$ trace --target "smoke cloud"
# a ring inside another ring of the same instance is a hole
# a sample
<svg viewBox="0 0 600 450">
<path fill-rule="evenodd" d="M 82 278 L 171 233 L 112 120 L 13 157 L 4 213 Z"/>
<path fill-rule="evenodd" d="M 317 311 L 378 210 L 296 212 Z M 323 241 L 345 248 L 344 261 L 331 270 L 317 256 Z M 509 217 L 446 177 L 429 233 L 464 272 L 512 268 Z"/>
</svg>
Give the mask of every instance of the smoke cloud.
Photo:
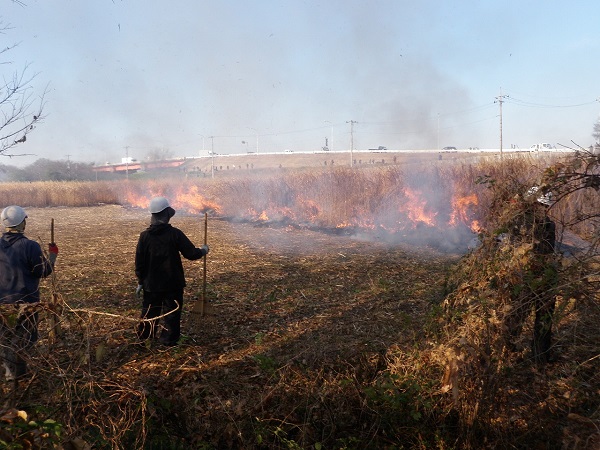
<svg viewBox="0 0 600 450">
<path fill-rule="evenodd" d="M 319 150 L 326 142 L 335 150 L 366 149 L 382 145 L 392 149 L 433 149 L 444 146 L 494 148 L 498 146 L 498 110 L 493 99 L 508 82 L 524 93 L 564 92 L 564 86 L 573 86 L 571 66 L 589 69 L 578 74 L 578 87 L 589 94 L 597 84 L 589 55 L 597 53 L 597 39 L 584 39 L 596 28 L 567 6 L 539 8 L 515 3 L 519 8 L 470 2 L 464 4 L 381 0 L 366 3 L 353 1 L 254 2 L 240 1 L 218 2 L 179 0 L 169 3 L 150 1 L 76 2 L 61 0 L 35 3 L 6 2 L 2 18 L 12 25 L 2 39 L 21 43 L 4 58 L 12 64 L 2 66 L 3 73 L 30 64 L 29 70 L 38 74 L 31 88 L 41 95 L 47 85 L 45 118 L 19 151 L 33 156 L 17 160 L 23 164 L 40 157 L 114 163 L 127 154 L 140 160 L 157 148 L 168 149 L 174 156 L 194 156 L 211 148 L 220 153 L 259 152 Z M 506 108 L 505 141 L 527 147 L 534 142 L 588 141 L 597 112 L 594 101 L 587 109 L 556 109 L 539 114 Z M 531 36 L 532 23 L 556 23 L 553 13 L 570 33 L 543 33 L 543 39 Z M 582 63 L 555 67 L 562 55 L 571 59 L 582 57 Z M 551 53 L 543 49 L 553 37 L 560 40 Z M 352 136 L 349 121 L 355 121 Z M 596 17 L 590 9 L 585 16 Z"/>
</svg>

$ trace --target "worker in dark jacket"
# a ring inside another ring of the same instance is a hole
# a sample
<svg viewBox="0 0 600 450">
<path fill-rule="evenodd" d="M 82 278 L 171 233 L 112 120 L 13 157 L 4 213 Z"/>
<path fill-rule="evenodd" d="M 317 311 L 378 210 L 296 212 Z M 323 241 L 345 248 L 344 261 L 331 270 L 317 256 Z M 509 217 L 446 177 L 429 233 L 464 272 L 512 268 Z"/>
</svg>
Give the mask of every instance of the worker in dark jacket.
<svg viewBox="0 0 600 450">
<path fill-rule="evenodd" d="M 548 208 L 552 205 L 552 195 L 546 194 L 537 198 L 534 222 L 534 236 L 535 242 L 533 250 L 538 256 L 532 264 L 532 273 L 537 277 L 536 281 L 538 285 L 535 290 L 534 302 L 535 314 L 532 346 L 532 353 L 535 361 L 539 363 L 545 363 L 554 359 L 551 353 L 552 343 L 552 332 L 553 318 L 556 302 L 555 291 L 558 274 L 555 253 L 556 229 L 555 222 L 550 219 L 547 213 Z"/>
<path fill-rule="evenodd" d="M 52 272 L 59 248 L 53 243 L 49 244 L 48 258 L 45 257 L 39 244 L 24 235 L 27 215 L 22 207 L 14 205 L 5 208 L 0 215 L 0 219 L 5 229 L 0 240 L 0 354 L 5 370 L 6 380 L 16 380 L 27 373 L 26 352 L 34 345 L 38 338 L 38 306 L 40 299 L 39 287 L 40 279 L 49 276 Z"/>
<path fill-rule="evenodd" d="M 552 333 L 553 318 L 556 300 L 555 296 L 558 274 L 555 250 L 556 230 L 556 224 L 548 217 L 548 209 L 554 204 L 551 193 L 541 193 L 536 185 L 528 191 L 525 200 L 527 207 L 517 223 L 511 232 L 517 243 L 527 243 L 532 244 L 532 253 L 523 275 L 523 283 L 519 290 L 515 290 L 515 303 L 507 322 L 507 330 L 509 334 L 509 348 L 514 348 L 514 343 L 520 333 L 528 312 L 533 307 L 535 315 L 531 345 L 532 355 L 535 362 L 544 363 L 551 361 Z"/>
<path fill-rule="evenodd" d="M 143 340 L 156 336 L 159 319 L 153 320 L 164 314 L 164 327 L 159 337 L 159 342 L 169 346 L 176 345 L 180 337 L 180 326 L 183 301 L 183 293 L 186 283 L 182 264 L 181 255 L 189 260 L 197 260 L 208 254 L 209 249 L 206 244 L 197 249 L 183 232 L 169 224 L 170 218 L 175 214 L 175 210 L 170 206 L 168 200 L 163 197 L 155 197 L 150 203 L 151 222 L 149 227 L 140 234 L 135 257 L 135 271 L 138 281 L 138 286 L 136 290 L 138 297 L 143 294 L 142 311 L 141 316 L 143 320 L 138 327 L 138 337 Z"/>
</svg>

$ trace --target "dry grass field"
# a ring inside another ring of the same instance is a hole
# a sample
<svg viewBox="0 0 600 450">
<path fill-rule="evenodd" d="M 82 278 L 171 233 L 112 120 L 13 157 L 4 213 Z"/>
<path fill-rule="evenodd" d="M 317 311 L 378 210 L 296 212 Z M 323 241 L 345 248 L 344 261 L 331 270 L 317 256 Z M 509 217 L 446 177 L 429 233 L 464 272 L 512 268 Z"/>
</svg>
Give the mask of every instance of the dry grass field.
<svg viewBox="0 0 600 450">
<path fill-rule="evenodd" d="M 15 394 L 4 388 L 5 399 L 14 398 L 21 409 L 44 406 L 44 413 L 66 425 L 65 433 L 74 437 L 95 426 L 100 442 L 111 436 L 116 446 L 145 436 L 158 442 L 183 442 L 191 446 L 211 443 L 216 448 L 277 448 L 286 439 L 294 439 L 300 446 L 343 441 L 343 437 L 374 434 L 373 412 L 360 402 L 367 401 L 360 385 L 374 381 L 386 367 L 390 347 L 410 353 L 425 345 L 427 323 L 430 311 L 442 298 L 445 271 L 456 257 L 425 249 L 380 244 L 292 228 L 271 229 L 261 226 L 209 219 L 208 295 L 217 311 L 214 317 L 193 321 L 188 309 L 201 290 L 202 264 L 186 262 L 187 279 L 182 343 L 178 348 L 138 347 L 134 332 L 140 304 L 134 295 L 133 257 L 138 234 L 149 223 L 146 211 L 115 206 L 29 209 L 28 235 L 48 241 L 50 219 L 55 218 L 56 240 L 60 248 L 54 283 L 43 281 L 44 297 L 56 291 L 65 302 L 61 338 L 50 346 L 45 331 L 33 362 L 37 374 Z M 202 216 L 175 216 L 172 223 L 184 230 L 194 242 L 202 242 Z M 387 439 L 418 443 L 420 430 Z"/>
</svg>

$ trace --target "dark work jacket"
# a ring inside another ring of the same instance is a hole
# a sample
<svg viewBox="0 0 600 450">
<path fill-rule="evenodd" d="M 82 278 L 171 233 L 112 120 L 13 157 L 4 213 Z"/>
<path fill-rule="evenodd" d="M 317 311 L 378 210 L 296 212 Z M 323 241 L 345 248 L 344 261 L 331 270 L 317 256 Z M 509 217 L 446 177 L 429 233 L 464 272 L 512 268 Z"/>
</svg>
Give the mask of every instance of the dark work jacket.
<svg viewBox="0 0 600 450">
<path fill-rule="evenodd" d="M 163 223 L 159 224 L 153 224 L 141 233 L 137 245 L 135 259 L 135 271 L 138 281 L 146 292 L 170 292 L 183 289 L 186 283 L 180 254 L 190 260 L 196 260 L 201 258 L 207 253 L 202 249 L 196 248 L 183 232 L 169 224 Z"/>
<path fill-rule="evenodd" d="M 39 288 L 40 278 L 46 277 L 51 274 L 53 269 L 51 263 L 44 256 L 40 245 L 35 241 L 29 239 L 21 233 L 3 233 L 0 242 L 0 304 L 27 303 L 35 303 L 40 301 Z"/>
<path fill-rule="evenodd" d="M 556 234 L 556 225 L 548 216 L 545 212 L 544 207 L 535 203 L 533 207 L 525 211 L 523 215 L 519 217 L 519 223 L 513 227 L 513 235 L 518 238 L 533 243 L 533 249 L 535 253 L 544 255 L 554 253 Z"/>
<path fill-rule="evenodd" d="M 547 216 L 545 216 L 536 223 L 536 227 L 534 233 L 537 242 L 534 245 L 534 250 L 540 254 L 550 254 L 554 253 L 556 236 L 556 224 Z"/>
</svg>

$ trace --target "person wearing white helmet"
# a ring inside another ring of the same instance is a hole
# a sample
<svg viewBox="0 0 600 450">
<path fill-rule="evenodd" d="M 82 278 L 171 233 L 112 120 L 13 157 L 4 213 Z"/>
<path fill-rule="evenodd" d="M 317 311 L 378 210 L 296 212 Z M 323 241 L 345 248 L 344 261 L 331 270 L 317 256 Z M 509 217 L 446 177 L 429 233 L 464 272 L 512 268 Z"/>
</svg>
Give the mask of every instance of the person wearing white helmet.
<svg viewBox="0 0 600 450">
<path fill-rule="evenodd" d="M 23 207 L 12 205 L 3 209 L 0 215 L 0 220 L 5 229 L 0 241 L 0 354 L 6 373 L 6 380 L 16 380 L 27 373 L 26 352 L 34 345 L 38 338 L 38 315 L 36 306 L 40 301 L 39 287 L 40 279 L 48 276 L 52 273 L 58 252 L 57 244 L 49 243 L 48 258 L 44 255 L 38 242 L 28 239 L 24 234 L 27 216 Z"/>
<path fill-rule="evenodd" d="M 524 210 L 518 223 L 512 228 L 512 240 L 517 243 L 531 245 L 532 252 L 522 288 L 519 292 L 519 303 L 514 309 L 507 326 L 512 345 L 520 333 L 527 314 L 533 307 L 535 315 L 531 348 L 534 361 L 538 363 L 545 363 L 551 361 L 553 315 L 555 307 L 555 290 L 558 274 L 555 251 L 556 229 L 555 222 L 548 216 L 548 209 L 555 203 L 551 192 L 543 192 L 537 185 L 528 190 L 524 197 Z"/>
<path fill-rule="evenodd" d="M 525 198 L 529 201 L 533 199 L 538 203 L 548 207 L 552 206 L 554 202 L 554 197 L 552 192 L 540 192 L 539 186 L 532 186 L 527 192 Z"/>
<path fill-rule="evenodd" d="M 136 290 L 136 295 L 143 298 L 141 318 L 146 319 L 139 324 L 137 331 L 138 338 L 143 341 L 153 337 L 159 337 L 159 342 L 168 346 L 176 345 L 180 338 L 181 332 L 180 327 L 184 288 L 186 284 L 181 256 L 189 260 L 197 260 L 207 255 L 210 248 L 206 245 L 197 248 L 183 232 L 169 223 L 175 212 L 165 197 L 157 197 L 150 200 L 149 209 L 151 216 L 150 226 L 141 233 L 137 244 L 135 256 L 135 272 L 138 282 Z M 167 314 L 164 318 L 164 326 L 158 336 L 158 319 L 152 320 L 163 314 Z"/>
<path fill-rule="evenodd" d="M 540 254 L 549 254 L 553 253 L 555 248 L 556 230 L 555 224 L 548 215 L 548 209 L 554 205 L 554 198 L 552 192 L 542 192 L 538 186 L 534 186 L 529 189 L 525 198 L 529 202 L 533 202 L 530 209 L 525 213 L 524 224 L 530 231 L 534 240 L 534 250 Z"/>
</svg>

